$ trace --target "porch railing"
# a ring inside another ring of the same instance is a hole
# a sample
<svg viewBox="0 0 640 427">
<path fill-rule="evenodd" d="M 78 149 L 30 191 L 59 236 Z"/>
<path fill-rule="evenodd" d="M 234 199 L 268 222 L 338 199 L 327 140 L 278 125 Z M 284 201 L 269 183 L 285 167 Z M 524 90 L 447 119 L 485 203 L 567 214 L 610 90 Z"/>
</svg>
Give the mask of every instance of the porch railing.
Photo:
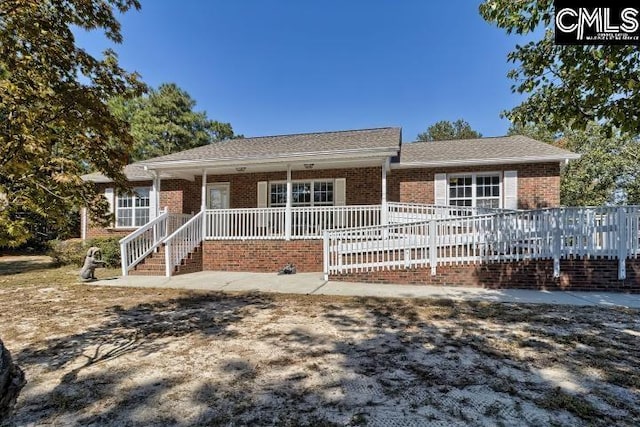
<svg viewBox="0 0 640 427">
<path fill-rule="evenodd" d="M 554 275 L 559 276 L 561 259 L 573 257 L 596 257 L 620 260 L 618 275 L 622 280 L 626 277 L 625 258 L 640 256 L 640 206 L 626 207 L 566 208 L 543 209 L 527 211 L 499 212 L 492 214 L 453 218 L 435 219 L 420 222 L 326 231 L 324 237 L 325 275 L 386 269 L 417 267 L 430 267 L 433 275 L 438 265 L 503 261 L 517 261 L 525 259 L 554 259 Z"/>
<path fill-rule="evenodd" d="M 509 211 L 504 209 L 475 207 L 455 206 L 446 206 L 423 204 L 388 202 L 388 222 L 391 224 L 398 223 L 405 223 L 423 221 L 434 219 L 443 219 L 455 217 L 484 215 L 489 214 Z"/>
<path fill-rule="evenodd" d="M 199 245 L 203 240 L 204 235 L 203 224 L 204 213 L 201 211 L 191 218 L 181 227 L 164 239 L 165 249 L 165 273 L 167 277 L 170 277 L 175 269 L 190 252 Z"/>
<path fill-rule="evenodd" d="M 126 276 L 130 270 L 162 244 L 163 239 L 187 222 L 191 215 L 185 214 L 178 214 L 168 213 L 166 207 L 163 212 L 156 218 L 122 239 L 120 241 L 122 275 Z"/>
<path fill-rule="evenodd" d="M 336 229 L 380 224 L 381 210 L 381 205 L 351 205 L 347 206 L 303 207 L 291 208 L 291 230 L 286 230 L 286 208 L 215 209 L 206 211 L 206 238 L 218 240 L 257 239 L 321 239 L 323 231 L 327 229 Z"/>
</svg>

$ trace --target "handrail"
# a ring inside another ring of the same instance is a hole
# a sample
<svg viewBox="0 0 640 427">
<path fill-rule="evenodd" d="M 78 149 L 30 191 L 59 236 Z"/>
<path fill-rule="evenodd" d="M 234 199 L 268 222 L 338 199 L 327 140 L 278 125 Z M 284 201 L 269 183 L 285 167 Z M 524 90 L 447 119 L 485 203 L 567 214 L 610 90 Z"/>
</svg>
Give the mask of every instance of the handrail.
<svg viewBox="0 0 640 427">
<path fill-rule="evenodd" d="M 192 215 L 188 214 L 179 214 L 169 213 L 166 207 L 163 212 L 156 218 L 147 223 L 123 238 L 119 240 L 121 253 L 121 261 L 122 275 L 126 276 L 131 269 L 132 269 L 162 244 L 165 237 L 176 229 L 182 226 Z"/>
<path fill-rule="evenodd" d="M 150 221 L 130 234 L 119 240 L 121 255 L 121 267 L 123 276 L 127 276 L 129 270 L 134 267 L 157 248 L 161 243 L 166 234 L 166 221 L 169 215 L 165 207 L 164 212 L 156 218 Z"/>
<path fill-rule="evenodd" d="M 164 238 L 165 250 L 165 274 L 168 278 L 171 276 L 176 266 L 196 247 L 203 241 L 204 234 L 203 225 L 203 220 L 205 211 L 200 211 L 188 221 L 165 239 Z"/>
<path fill-rule="evenodd" d="M 387 268 L 430 266 L 433 274 L 437 265 L 448 264 L 506 261 L 520 261 L 524 259 L 553 259 L 555 277 L 560 275 L 560 259 L 575 257 L 600 257 L 619 260 L 618 278 L 626 278 L 625 263 L 626 258 L 640 256 L 640 206 L 627 207 L 573 208 L 547 208 L 524 211 L 501 211 L 492 214 L 434 219 L 414 222 L 326 231 L 324 235 L 325 276 L 334 273 L 377 270 Z"/>
</svg>

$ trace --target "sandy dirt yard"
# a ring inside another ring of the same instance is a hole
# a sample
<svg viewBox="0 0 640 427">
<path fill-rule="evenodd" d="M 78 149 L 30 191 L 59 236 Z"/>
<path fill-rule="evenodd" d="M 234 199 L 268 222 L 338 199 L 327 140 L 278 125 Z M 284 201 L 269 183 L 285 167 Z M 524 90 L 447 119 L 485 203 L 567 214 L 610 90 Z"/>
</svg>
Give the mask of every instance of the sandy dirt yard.
<svg viewBox="0 0 640 427">
<path fill-rule="evenodd" d="M 378 426 L 452 426 L 461 425 L 522 426 L 640 425 L 640 316 L 635 310 L 440 301 L 252 294 L 228 294 L 163 290 L 112 288 L 76 283 L 76 270 L 26 262 L 19 270 L 0 267 L 0 336 L 28 377 L 13 416 L 5 425 L 116 426 L 138 425 L 301 426 L 363 425 Z"/>
</svg>

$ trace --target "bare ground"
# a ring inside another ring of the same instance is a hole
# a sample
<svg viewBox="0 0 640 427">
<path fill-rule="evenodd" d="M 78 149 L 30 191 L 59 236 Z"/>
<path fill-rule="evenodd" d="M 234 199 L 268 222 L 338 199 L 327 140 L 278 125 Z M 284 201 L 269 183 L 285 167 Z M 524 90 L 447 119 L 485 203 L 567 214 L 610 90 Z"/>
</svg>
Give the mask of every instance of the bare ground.
<svg viewBox="0 0 640 427">
<path fill-rule="evenodd" d="M 640 318 L 637 310 L 416 300 L 249 294 L 230 294 L 143 289 L 105 288 L 76 283 L 76 270 L 35 265 L 18 274 L 0 259 L 0 335 L 29 380 L 19 400 L 15 416 L 4 423 L 10 425 L 287 425 L 370 425 L 374 426 L 463 425 L 640 425 Z M 98 271 L 99 278 L 115 272 Z"/>
</svg>

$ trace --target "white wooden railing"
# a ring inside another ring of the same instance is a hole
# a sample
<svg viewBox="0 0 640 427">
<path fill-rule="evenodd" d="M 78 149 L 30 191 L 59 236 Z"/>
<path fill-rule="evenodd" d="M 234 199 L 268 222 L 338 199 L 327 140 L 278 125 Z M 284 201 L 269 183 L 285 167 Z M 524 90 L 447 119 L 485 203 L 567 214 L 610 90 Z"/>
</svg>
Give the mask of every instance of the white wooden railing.
<svg viewBox="0 0 640 427">
<path fill-rule="evenodd" d="M 286 208 L 215 209 L 206 211 L 206 238 L 213 240 L 262 239 L 321 239 L 324 230 L 380 224 L 381 205 L 352 205 L 348 206 L 294 207 L 291 211 L 291 229 L 287 230 L 285 224 Z"/>
<path fill-rule="evenodd" d="M 191 216 L 187 214 L 176 214 L 168 213 L 166 207 L 163 212 L 156 218 L 119 241 L 121 254 L 121 267 L 123 276 L 127 276 L 129 271 L 161 245 L 164 238 L 171 233 L 183 225 Z"/>
<path fill-rule="evenodd" d="M 350 205 L 348 206 L 301 207 L 292 208 L 292 223 L 291 238 L 298 239 L 321 239 L 323 235 L 324 230 L 360 227 L 380 224 L 381 210 L 381 205 Z"/>
<path fill-rule="evenodd" d="M 473 216 L 489 214 L 500 212 L 508 212 L 509 210 L 490 208 L 469 207 L 457 206 L 446 206 L 423 204 L 408 203 L 388 202 L 388 223 L 393 224 L 405 223 L 423 221 L 434 219 L 442 219 L 465 216 Z"/>
<path fill-rule="evenodd" d="M 285 237 L 285 208 L 248 208 L 246 209 L 225 209 L 207 210 L 205 219 L 206 223 L 206 238 L 220 240 L 253 239 L 281 239 Z"/>
<path fill-rule="evenodd" d="M 625 258 L 640 256 L 640 208 L 636 206 L 625 207 L 562 208 L 507 212 L 499 212 L 492 214 L 440 219 L 410 223 L 326 231 L 324 237 L 325 275 L 396 268 L 429 267 L 434 275 L 438 265 L 503 261 L 517 261 L 525 259 L 554 259 L 554 275 L 558 276 L 560 272 L 560 259 L 574 257 L 599 257 L 619 260 L 619 278 L 626 278 Z"/>
<path fill-rule="evenodd" d="M 203 225 L 204 211 L 200 211 L 182 226 L 175 231 L 164 240 L 165 248 L 165 276 L 170 277 L 175 269 L 189 253 L 203 241 L 204 233 Z"/>
</svg>

